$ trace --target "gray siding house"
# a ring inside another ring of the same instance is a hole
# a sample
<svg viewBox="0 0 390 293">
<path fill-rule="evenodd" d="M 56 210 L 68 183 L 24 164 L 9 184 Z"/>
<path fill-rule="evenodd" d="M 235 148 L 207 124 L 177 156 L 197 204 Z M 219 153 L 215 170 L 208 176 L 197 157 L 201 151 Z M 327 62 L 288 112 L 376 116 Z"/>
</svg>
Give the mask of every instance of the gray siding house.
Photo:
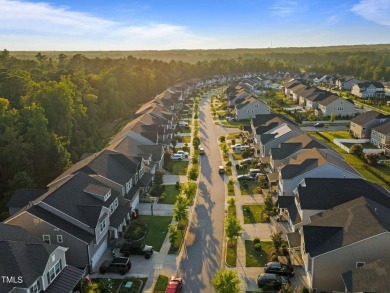
<svg viewBox="0 0 390 293">
<path fill-rule="evenodd" d="M 61 245 L 69 248 L 66 254 L 68 262 L 75 267 L 83 268 L 87 267 L 94 270 L 100 258 L 107 249 L 108 237 L 114 238 L 123 232 L 130 219 L 131 208 L 123 202 L 118 192 L 103 184 L 99 181 L 82 172 L 78 172 L 49 189 L 45 194 L 5 221 L 6 223 L 22 227 L 49 244 Z"/>
<path fill-rule="evenodd" d="M 373 111 L 368 111 L 357 116 L 352 119 L 351 118 L 350 129 L 350 133 L 355 137 L 363 139 L 370 139 L 371 137 L 371 132 L 372 128 L 377 126 L 385 122 L 390 120 L 390 116 L 386 115 Z"/>
<path fill-rule="evenodd" d="M 9 293 L 17 293 L 57 292 L 70 293 L 84 275 L 84 271 L 71 266 L 67 264 L 65 253 L 68 249 L 63 247 L 46 243 L 31 234 L 21 227 L 0 223 L 0 274 L 2 279 L 0 282 L 0 292 Z M 12 282 L 8 282 L 13 279 L 14 278 Z"/>
<path fill-rule="evenodd" d="M 235 111 L 234 109 L 236 119 L 239 120 L 244 120 L 248 119 L 253 118 L 257 115 L 262 114 L 269 114 L 271 113 L 271 109 L 268 105 L 254 97 L 253 95 L 250 95 L 243 100 L 239 102 L 239 103 L 235 105 Z"/>
<path fill-rule="evenodd" d="M 371 135 L 371 143 L 375 145 L 379 148 L 384 148 L 389 146 L 390 144 L 390 120 L 387 121 L 379 125 L 372 128 Z"/>
</svg>

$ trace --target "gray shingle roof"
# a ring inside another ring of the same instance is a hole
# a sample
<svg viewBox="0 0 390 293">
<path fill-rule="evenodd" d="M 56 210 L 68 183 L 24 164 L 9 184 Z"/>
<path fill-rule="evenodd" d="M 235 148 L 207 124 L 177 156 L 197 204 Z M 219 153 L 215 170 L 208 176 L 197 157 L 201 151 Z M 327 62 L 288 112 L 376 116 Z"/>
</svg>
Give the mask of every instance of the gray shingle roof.
<svg viewBox="0 0 390 293">
<path fill-rule="evenodd" d="M 390 292 L 390 258 L 384 258 L 368 263 L 361 267 L 355 268 L 349 271 L 342 274 L 343 280 L 348 292 L 368 292 L 385 293 Z"/>
<path fill-rule="evenodd" d="M 33 284 L 44 271 L 51 253 L 57 248 L 57 246 L 46 244 L 34 244 L 18 242 L 0 241 L 0 257 L 1 261 L 0 272 L 2 276 L 10 276 L 23 277 L 23 282 L 18 284 L 18 287 L 27 288 Z M 13 288 L 16 284 L 12 284 L 6 290 L 1 292 L 7 292 Z M 8 284 L 1 282 L 1 285 L 7 287 Z"/>
<path fill-rule="evenodd" d="M 297 224 L 301 222 L 302 222 L 302 220 L 295 204 L 295 197 L 293 196 L 278 196 L 278 202 L 279 208 L 285 208 L 287 209 L 289 213 L 289 217 L 291 220 L 293 224 Z"/>
<path fill-rule="evenodd" d="M 390 208 L 390 193 L 380 186 L 378 185 L 362 179 L 334 178 L 305 178 L 305 182 L 304 186 L 298 186 L 297 188 L 301 209 L 316 210 L 325 210 L 330 209 L 336 206 L 357 198 L 363 196 Z"/>
<path fill-rule="evenodd" d="M 95 228 L 98 222 L 100 213 L 103 206 L 108 207 L 120 194 L 116 191 L 111 189 L 111 196 L 105 201 L 84 191 L 86 187 L 91 185 L 91 184 L 108 188 L 103 183 L 82 172 L 77 172 L 70 180 L 59 186 L 50 190 L 41 201 L 47 204 L 82 222 L 92 228 Z"/>
<path fill-rule="evenodd" d="M 375 111 L 369 111 L 364 113 L 363 113 L 351 119 L 351 122 L 355 123 L 355 124 L 363 126 L 372 121 L 376 119 L 380 119 L 388 117 L 390 120 L 390 116 L 385 115 L 381 113 L 379 113 Z"/>
<path fill-rule="evenodd" d="M 390 120 L 388 121 L 387 121 L 377 126 L 372 128 L 374 130 L 377 132 L 378 132 L 385 135 L 389 135 L 390 133 Z"/>
<path fill-rule="evenodd" d="M 95 239 L 95 235 L 91 232 L 89 232 L 59 217 L 54 214 L 49 212 L 38 205 L 34 205 L 26 211 L 29 213 L 49 223 L 67 233 L 81 240 L 88 244 L 89 244 Z"/>
<path fill-rule="evenodd" d="M 279 147 L 277 148 L 272 148 L 270 152 L 271 152 L 272 158 L 274 160 L 280 160 L 285 158 L 292 154 L 293 154 L 302 149 L 302 144 L 300 143 L 281 143 Z"/>
<path fill-rule="evenodd" d="M 343 99 L 336 95 L 331 95 L 322 100 L 318 102 L 320 105 L 327 106 L 336 101 L 336 100 Z M 348 101 L 346 100 L 345 100 L 346 102 Z"/>
<path fill-rule="evenodd" d="M 17 208 L 17 207 L 21 208 L 25 206 L 30 202 L 33 201 L 43 194 L 48 190 L 46 189 L 17 189 L 13 194 L 8 202 L 6 206 L 9 207 L 13 207 Z"/>
<path fill-rule="evenodd" d="M 127 206 L 126 205 L 125 203 L 121 203 L 110 217 L 110 226 L 116 228 L 118 228 L 121 223 L 123 223 L 123 220 L 126 219 L 127 215 L 130 214 L 131 210 L 131 208 Z"/>
<path fill-rule="evenodd" d="M 364 197 L 360 197 L 315 215 L 311 217 L 311 224 L 303 226 L 303 235 L 305 243 L 305 250 L 313 257 L 351 244 L 374 236 L 389 231 L 390 225 L 390 220 L 387 218 L 390 213 L 390 209 L 382 206 Z"/>
<path fill-rule="evenodd" d="M 56 277 L 54 281 L 50 284 L 49 288 L 44 292 L 47 293 L 57 293 L 72 292 L 74 288 L 77 284 L 82 278 L 85 274 L 85 272 L 84 271 L 74 267 L 68 265 L 61 271 L 60 275 Z"/>
</svg>

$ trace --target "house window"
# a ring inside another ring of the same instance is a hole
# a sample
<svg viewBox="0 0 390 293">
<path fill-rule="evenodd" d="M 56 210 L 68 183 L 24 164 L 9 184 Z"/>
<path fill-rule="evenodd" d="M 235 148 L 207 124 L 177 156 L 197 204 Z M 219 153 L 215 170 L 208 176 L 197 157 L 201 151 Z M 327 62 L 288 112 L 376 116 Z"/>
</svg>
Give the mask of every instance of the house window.
<svg viewBox="0 0 390 293">
<path fill-rule="evenodd" d="M 57 242 L 59 243 L 63 243 L 63 236 L 61 235 L 57 235 Z"/>
<path fill-rule="evenodd" d="M 50 239 L 50 235 L 43 235 L 43 241 L 47 243 L 47 244 L 51 244 Z"/>
<path fill-rule="evenodd" d="M 100 221 L 99 228 L 100 232 L 101 232 L 105 229 L 106 225 L 106 220 L 104 219 L 101 223 Z"/>
<path fill-rule="evenodd" d="M 361 267 L 365 265 L 365 262 L 356 262 L 356 268 L 357 268 Z"/>
<path fill-rule="evenodd" d="M 58 276 L 62 269 L 62 260 L 59 260 L 49 271 L 47 274 L 47 279 L 49 285 L 57 276 Z"/>
<path fill-rule="evenodd" d="M 34 293 L 36 293 L 40 292 L 41 288 L 40 280 L 39 279 L 31 286 L 31 290 L 30 291 Z"/>
</svg>

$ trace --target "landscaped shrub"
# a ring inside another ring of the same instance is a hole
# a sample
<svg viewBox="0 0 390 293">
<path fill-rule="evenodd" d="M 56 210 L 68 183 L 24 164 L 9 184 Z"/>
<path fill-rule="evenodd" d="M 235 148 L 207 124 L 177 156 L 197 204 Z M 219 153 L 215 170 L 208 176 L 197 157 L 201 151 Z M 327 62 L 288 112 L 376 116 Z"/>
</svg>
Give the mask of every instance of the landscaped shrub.
<svg viewBox="0 0 390 293">
<path fill-rule="evenodd" d="M 253 243 L 255 244 L 260 243 L 260 238 L 256 237 L 255 239 L 254 237 Z"/>
<path fill-rule="evenodd" d="M 193 181 L 197 180 L 199 173 L 198 168 L 192 167 L 188 175 L 188 178 L 191 180 L 195 180 Z"/>
<path fill-rule="evenodd" d="M 256 243 L 255 245 L 254 243 L 254 249 L 257 251 L 261 251 L 262 247 L 260 243 Z"/>
<path fill-rule="evenodd" d="M 166 199 L 166 193 L 162 193 L 159 198 L 162 202 L 163 201 Z"/>
<path fill-rule="evenodd" d="M 232 145 L 235 145 L 236 144 L 236 140 L 234 139 L 232 139 Z"/>
<path fill-rule="evenodd" d="M 282 247 L 282 251 L 283 255 L 287 256 L 288 255 L 289 255 L 288 249 L 284 244 Z"/>
<path fill-rule="evenodd" d="M 193 156 L 192 159 L 192 164 L 198 164 L 198 157 L 197 156 Z"/>
<path fill-rule="evenodd" d="M 277 255 L 273 255 L 271 259 L 273 261 L 278 261 L 278 256 Z"/>
<path fill-rule="evenodd" d="M 221 143 L 226 141 L 226 137 L 225 136 L 221 136 L 220 135 L 219 140 Z"/>
<path fill-rule="evenodd" d="M 232 166 L 232 162 L 230 161 L 229 160 L 226 164 L 227 167 L 231 167 Z"/>
</svg>

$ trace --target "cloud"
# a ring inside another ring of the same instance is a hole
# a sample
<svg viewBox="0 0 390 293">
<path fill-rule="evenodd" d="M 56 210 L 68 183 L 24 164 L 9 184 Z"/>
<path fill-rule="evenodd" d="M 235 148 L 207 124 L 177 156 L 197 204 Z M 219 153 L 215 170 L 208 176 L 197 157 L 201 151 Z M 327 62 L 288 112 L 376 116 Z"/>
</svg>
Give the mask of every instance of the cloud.
<svg viewBox="0 0 390 293">
<path fill-rule="evenodd" d="M 298 8 L 299 7 L 298 2 L 294 1 L 284 0 L 280 0 L 273 4 L 270 9 L 273 15 L 279 16 L 282 17 L 287 17 L 293 14 Z"/>
<path fill-rule="evenodd" d="M 390 26 L 390 0 L 360 0 L 360 2 L 352 7 L 351 11 L 360 16 L 370 21 L 386 26 Z"/>
<path fill-rule="evenodd" d="M 338 22 L 338 17 L 335 15 L 331 15 L 333 16 L 328 17 L 326 21 L 326 23 L 330 25 L 334 24 Z"/>
<path fill-rule="evenodd" d="M 56 7 L 47 3 L 35 3 L 16 0 L 0 0 L 0 37 L 2 46 L 10 50 L 62 50 L 66 49 L 71 50 L 131 50 L 185 48 L 209 48 L 218 46 L 218 40 L 196 35 L 183 26 L 174 25 L 166 23 L 141 23 L 136 19 L 131 20 L 131 25 L 102 18 L 81 12 L 73 11 L 66 7 Z"/>
</svg>

